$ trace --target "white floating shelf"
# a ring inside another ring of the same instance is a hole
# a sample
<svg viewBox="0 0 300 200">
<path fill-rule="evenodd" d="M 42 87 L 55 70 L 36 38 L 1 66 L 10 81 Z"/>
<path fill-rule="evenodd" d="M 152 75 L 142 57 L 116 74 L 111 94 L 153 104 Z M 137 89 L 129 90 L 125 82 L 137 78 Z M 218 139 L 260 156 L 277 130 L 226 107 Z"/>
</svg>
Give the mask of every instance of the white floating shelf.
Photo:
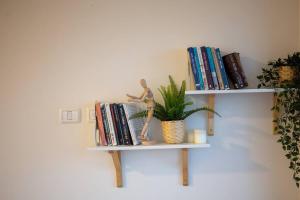
<svg viewBox="0 0 300 200">
<path fill-rule="evenodd" d="M 114 151 L 141 150 L 152 150 L 163 149 L 161 150 L 168 149 L 182 149 L 201 148 L 206 148 L 210 147 L 210 144 L 194 144 L 190 143 L 174 144 L 169 144 L 159 143 L 161 144 L 147 145 L 143 145 L 129 146 L 125 145 L 111 146 L 102 146 L 92 147 L 88 148 L 88 150 L 99 151 Z"/>
<path fill-rule="evenodd" d="M 204 94 L 238 94 L 255 93 L 273 93 L 277 90 L 273 89 L 233 89 L 231 90 L 190 90 L 185 92 L 186 95 L 191 95 Z"/>
</svg>

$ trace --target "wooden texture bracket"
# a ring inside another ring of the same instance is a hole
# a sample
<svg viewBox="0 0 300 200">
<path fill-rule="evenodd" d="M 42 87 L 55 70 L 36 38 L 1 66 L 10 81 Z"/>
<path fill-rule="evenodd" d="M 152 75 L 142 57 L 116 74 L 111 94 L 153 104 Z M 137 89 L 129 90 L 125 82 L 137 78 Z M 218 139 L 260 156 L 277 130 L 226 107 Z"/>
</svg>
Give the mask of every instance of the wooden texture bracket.
<svg viewBox="0 0 300 200">
<path fill-rule="evenodd" d="M 185 148 L 181 150 L 182 156 L 182 182 L 183 186 L 188 186 L 189 184 L 189 174 L 188 159 L 188 150 L 189 149 Z"/>
<path fill-rule="evenodd" d="M 209 136 L 213 136 L 214 134 L 214 113 L 210 112 L 208 112 L 207 125 L 207 133 Z M 212 109 L 216 108 L 215 107 L 215 94 L 209 94 L 208 97 L 208 107 Z"/>
<path fill-rule="evenodd" d="M 110 155 L 111 154 L 115 168 L 116 184 L 117 187 L 122 187 L 123 185 L 122 171 L 121 158 L 121 152 L 119 151 L 109 151 Z"/>
</svg>

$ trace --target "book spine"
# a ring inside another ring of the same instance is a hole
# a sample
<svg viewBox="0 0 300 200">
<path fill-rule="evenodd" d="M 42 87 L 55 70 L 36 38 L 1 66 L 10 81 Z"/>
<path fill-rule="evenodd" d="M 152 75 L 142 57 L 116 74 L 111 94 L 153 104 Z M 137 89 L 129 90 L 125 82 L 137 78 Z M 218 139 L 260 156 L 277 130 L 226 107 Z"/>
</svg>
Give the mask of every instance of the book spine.
<svg viewBox="0 0 300 200">
<path fill-rule="evenodd" d="M 121 145 L 125 144 L 124 140 L 124 136 L 123 132 L 122 125 L 119 112 L 118 110 L 118 106 L 117 104 L 113 104 L 113 108 L 115 117 L 116 124 L 118 131 L 118 138 Z"/>
<path fill-rule="evenodd" d="M 237 67 L 237 63 L 235 61 L 233 54 L 227 54 L 229 55 L 223 56 L 223 58 L 225 67 L 233 84 L 235 89 L 239 89 L 244 87 L 243 81 L 241 76 L 239 72 Z"/>
<path fill-rule="evenodd" d="M 119 133 L 120 134 L 118 129 L 117 124 L 116 118 L 113 106 L 113 104 L 109 104 L 111 114 L 112 118 L 113 127 L 116 139 L 117 145 L 121 145 L 122 144 L 121 142 L 121 138 L 119 137 Z"/>
<path fill-rule="evenodd" d="M 248 86 L 248 82 L 243 69 L 240 58 L 239 53 L 236 52 L 234 53 L 233 54 L 238 67 L 239 72 L 243 80 L 244 86 Z"/>
<path fill-rule="evenodd" d="M 131 145 L 133 144 L 130 134 L 128 126 L 126 117 L 124 109 L 122 104 L 119 104 L 119 108 L 121 119 L 122 125 L 124 136 L 124 141 L 126 145 Z"/>
<path fill-rule="evenodd" d="M 193 47 L 193 51 L 195 60 L 196 67 L 198 78 L 199 76 L 200 88 L 202 90 L 206 89 L 204 88 L 204 84 L 201 71 L 200 66 L 200 61 L 198 55 L 197 48 L 195 47 Z"/>
<path fill-rule="evenodd" d="M 215 67 L 216 72 L 219 85 L 219 87 L 222 91 L 223 90 L 225 89 L 224 86 L 223 82 L 220 68 L 216 54 L 216 52 L 215 48 L 212 47 L 211 50 L 212 54 Z"/>
<path fill-rule="evenodd" d="M 187 52 L 188 68 L 189 84 L 190 91 L 191 90 L 196 90 L 194 77 L 192 71 L 192 67 L 190 57 L 188 52 Z"/>
<path fill-rule="evenodd" d="M 209 66 L 208 61 L 208 59 L 206 51 L 206 47 L 204 46 L 199 48 L 201 48 L 201 50 L 202 56 L 205 70 L 206 78 L 207 78 L 208 86 L 209 90 L 213 90 L 214 88 L 212 77 Z"/>
<path fill-rule="evenodd" d="M 206 47 L 206 51 L 208 56 L 208 61 L 212 77 L 213 81 L 214 87 L 215 90 L 219 90 L 219 86 L 216 72 L 213 58 L 212 54 L 211 49 L 210 47 Z"/>
<path fill-rule="evenodd" d="M 225 67 L 223 61 L 220 50 L 219 48 L 216 48 L 216 53 L 219 64 L 220 69 L 221 73 L 224 86 L 224 89 L 230 89 L 229 83 L 226 71 L 225 72 Z"/>
<path fill-rule="evenodd" d="M 108 145 L 112 145 L 112 143 L 110 135 L 109 127 L 107 117 L 105 106 L 105 104 L 101 104 L 101 111 L 103 122 L 104 129 Z"/>
<path fill-rule="evenodd" d="M 103 125 L 103 121 L 101 111 L 101 106 L 99 102 L 98 101 L 95 105 L 95 111 L 97 124 L 99 132 L 100 142 L 101 145 L 105 145 L 105 146 L 107 145 L 107 141 L 105 135 L 105 133 Z"/>
<path fill-rule="evenodd" d="M 204 84 L 204 89 L 207 90 L 209 89 L 206 75 L 204 65 L 202 56 L 200 47 L 197 47 L 197 51 L 200 63 L 200 69 L 202 76 Z"/>
<path fill-rule="evenodd" d="M 128 124 L 129 129 L 132 140 L 133 145 L 137 145 L 141 142 L 138 141 L 137 135 L 135 131 L 131 120 L 129 120 L 130 116 L 129 117 L 129 112 L 128 108 L 126 104 L 123 104 L 123 106 L 125 113 Z"/>
<path fill-rule="evenodd" d="M 109 104 L 105 104 L 105 108 L 107 116 L 109 127 L 110 134 L 112 143 L 112 145 L 117 145 L 117 141 L 116 134 L 115 134 L 113 125 L 112 116 L 110 111 L 110 107 Z"/>
<path fill-rule="evenodd" d="M 195 82 L 196 89 L 198 90 L 202 89 L 200 88 L 200 84 L 199 75 L 197 74 L 197 70 L 196 67 L 194 54 L 193 49 L 192 47 L 191 47 L 187 49 L 189 53 L 191 62 L 192 70 Z"/>
</svg>

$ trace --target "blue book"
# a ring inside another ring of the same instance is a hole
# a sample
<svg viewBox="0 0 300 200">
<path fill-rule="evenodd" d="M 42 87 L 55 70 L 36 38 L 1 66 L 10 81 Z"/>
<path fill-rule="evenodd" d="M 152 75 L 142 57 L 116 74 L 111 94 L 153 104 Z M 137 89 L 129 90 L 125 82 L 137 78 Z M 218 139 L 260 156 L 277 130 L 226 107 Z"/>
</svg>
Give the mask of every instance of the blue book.
<svg viewBox="0 0 300 200">
<path fill-rule="evenodd" d="M 190 58 L 190 62 L 194 78 L 195 82 L 196 89 L 199 90 L 201 89 L 200 84 L 199 76 L 197 72 L 195 60 L 194 52 L 192 47 L 190 47 L 186 50 L 188 50 Z"/>
<path fill-rule="evenodd" d="M 225 68 L 222 57 L 221 58 L 221 53 L 219 48 L 216 48 L 216 53 L 220 68 L 221 73 L 224 86 L 225 89 L 230 89 L 228 78 L 226 73 Z"/>
<path fill-rule="evenodd" d="M 208 58 L 208 62 L 212 77 L 213 81 L 214 87 L 215 90 L 219 90 L 219 86 L 216 72 L 215 67 L 213 56 L 211 50 L 211 48 L 207 47 L 206 46 L 206 50 Z"/>
<path fill-rule="evenodd" d="M 195 61 L 197 73 L 199 77 L 200 87 L 201 90 L 204 90 L 205 89 L 204 84 L 204 82 L 201 71 L 199 70 L 201 70 L 200 67 L 200 60 L 198 55 L 197 48 L 195 47 L 193 47 Z"/>
</svg>

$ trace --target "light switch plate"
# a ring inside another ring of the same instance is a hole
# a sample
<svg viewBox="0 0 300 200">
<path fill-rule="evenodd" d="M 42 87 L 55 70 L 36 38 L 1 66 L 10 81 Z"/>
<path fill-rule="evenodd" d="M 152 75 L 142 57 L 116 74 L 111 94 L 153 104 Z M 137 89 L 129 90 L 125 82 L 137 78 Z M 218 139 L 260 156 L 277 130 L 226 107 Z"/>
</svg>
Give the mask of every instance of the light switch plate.
<svg viewBox="0 0 300 200">
<path fill-rule="evenodd" d="M 59 121 L 62 123 L 79 123 L 81 120 L 81 109 L 59 109 Z"/>
</svg>

